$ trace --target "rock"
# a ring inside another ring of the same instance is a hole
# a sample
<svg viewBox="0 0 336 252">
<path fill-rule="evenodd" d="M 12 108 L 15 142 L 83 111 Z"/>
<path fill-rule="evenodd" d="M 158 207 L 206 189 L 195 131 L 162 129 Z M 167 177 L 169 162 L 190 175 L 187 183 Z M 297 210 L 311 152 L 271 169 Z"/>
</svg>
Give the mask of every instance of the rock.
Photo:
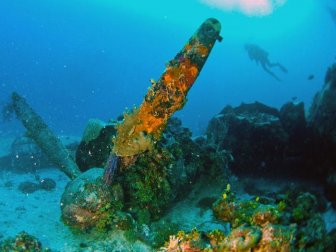
<svg viewBox="0 0 336 252">
<path fill-rule="evenodd" d="M 330 173 L 327 177 L 326 181 L 327 183 L 325 187 L 325 191 L 328 198 L 328 199 L 332 201 L 332 204 L 335 209 L 336 207 L 336 172 L 334 168 L 334 170 L 330 172 Z"/>
<path fill-rule="evenodd" d="M 257 102 L 253 104 L 243 104 L 236 108 L 228 106 L 224 108 L 221 112 L 210 121 L 206 133 L 209 144 L 215 145 L 217 150 L 227 150 L 231 152 L 234 160 L 230 168 L 234 173 L 241 174 L 251 174 L 255 175 L 259 174 L 266 175 L 283 173 L 283 158 L 288 142 L 288 134 L 284 129 L 281 122 L 279 112 L 275 109 Z"/>
<path fill-rule="evenodd" d="M 43 178 L 45 179 L 37 179 L 37 183 L 35 182 L 27 181 L 20 183 L 19 187 L 18 188 L 22 193 L 29 194 L 39 190 L 45 190 L 49 191 L 53 190 L 56 186 L 56 182 L 52 179 L 48 178 Z"/>
<path fill-rule="evenodd" d="M 34 192 L 40 189 L 40 185 L 37 183 L 32 182 L 28 181 L 26 181 L 21 183 L 20 183 L 18 188 L 22 193 L 29 194 Z"/>
<path fill-rule="evenodd" d="M 98 119 L 90 119 L 85 129 L 82 138 L 82 142 L 83 140 L 86 144 L 87 143 L 99 137 L 101 131 L 106 125 L 106 123 Z"/>
<path fill-rule="evenodd" d="M 307 124 L 305 116 L 304 106 L 303 102 L 298 103 L 288 102 L 281 107 L 279 116 L 283 127 L 285 131 L 289 134 L 290 137 L 294 138 L 300 136 L 301 139 L 305 137 L 305 135 L 304 135 Z"/>
<path fill-rule="evenodd" d="M 112 137 L 116 135 L 115 123 L 108 124 L 99 120 L 95 119 L 91 119 L 88 123 L 83 135 L 82 140 L 79 145 L 76 154 L 76 162 L 79 167 L 81 171 L 85 171 L 93 167 L 104 167 L 106 161 L 108 157 L 111 152 L 113 144 L 112 141 Z"/>
<path fill-rule="evenodd" d="M 44 178 L 39 181 L 40 182 L 39 185 L 41 189 L 49 191 L 53 190 L 56 186 L 56 182 L 53 179 L 49 178 Z"/>
<path fill-rule="evenodd" d="M 228 106 L 223 109 L 221 113 L 212 118 L 207 129 L 207 139 L 208 145 L 212 146 L 215 151 L 222 150 L 229 156 L 226 163 L 229 163 L 229 168 L 235 173 L 239 175 L 252 175 L 291 177 L 295 176 L 309 178 L 319 179 L 323 180 L 330 170 L 333 170 L 332 163 L 336 168 L 336 155 L 331 155 L 336 152 L 336 147 L 328 139 L 317 134 L 306 120 L 304 110 L 304 104 L 290 102 L 283 105 L 279 111 L 257 102 L 253 104 L 243 104 L 235 108 Z M 202 143 L 202 139 L 196 140 Z M 206 151 L 208 157 L 210 152 Z"/>
<path fill-rule="evenodd" d="M 325 78 L 325 82 L 322 90 L 317 93 L 314 98 L 313 102 L 309 111 L 308 120 L 310 125 L 321 135 L 331 137 L 334 143 L 336 143 L 336 119 L 335 115 L 336 111 L 336 64 L 333 64 L 328 70 Z"/>
</svg>

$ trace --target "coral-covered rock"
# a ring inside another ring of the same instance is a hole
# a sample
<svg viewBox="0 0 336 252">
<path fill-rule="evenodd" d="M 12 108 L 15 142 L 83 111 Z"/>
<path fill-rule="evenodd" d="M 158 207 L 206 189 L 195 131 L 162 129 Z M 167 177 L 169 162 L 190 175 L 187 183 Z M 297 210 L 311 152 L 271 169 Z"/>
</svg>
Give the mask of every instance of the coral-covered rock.
<svg viewBox="0 0 336 252">
<path fill-rule="evenodd" d="M 231 190 L 231 186 L 228 184 L 226 189 L 219 199 L 213 204 L 213 208 L 216 218 L 225 222 L 230 222 L 231 226 L 231 230 L 222 231 L 219 229 L 213 229 L 202 233 L 191 244 L 190 237 L 194 237 L 192 233 L 200 234 L 194 230 L 190 233 L 179 232 L 176 236 L 171 236 L 170 239 L 160 251 L 181 251 L 182 246 L 184 246 L 192 251 L 235 252 L 258 251 L 256 252 L 276 251 L 280 252 L 303 251 L 333 251 L 336 246 L 336 234 L 335 230 L 328 234 L 326 230 L 326 226 L 321 214 L 322 210 L 318 206 L 318 202 L 313 194 L 306 192 L 292 192 L 288 193 L 286 198 L 278 202 L 278 198 L 267 200 L 268 204 L 264 204 L 259 196 L 253 200 L 239 199 Z M 226 225 L 222 221 L 220 225 Z"/>
<path fill-rule="evenodd" d="M 140 154 L 135 164 L 130 166 L 123 174 L 122 182 L 125 190 L 126 205 L 129 210 L 136 218 L 139 223 L 144 223 L 148 224 L 151 219 L 156 219 L 161 215 L 168 204 L 170 202 L 174 199 L 174 195 L 172 194 L 171 185 L 168 180 L 168 171 L 169 167 L 174 161 L 170 153 L 165 150 L 157 150 L 156 148 L 154 152 Z"/>
<path fill-rule="evenodd" d="M 311 217 L 317 210 L 317 201 L 316 197 L 312 194 L 305 192 L 307 193 L 303 193 L 299 194 L 295 201 L 294 206 L 294 207 L 291 211 L 291 213 L 292 217 L 295 222 L 300 222 L 305 221 Z"/>
<path fill-rule="evenodd" d="M 325 239 L 327 238 L 327 234 L 324 220 L 320 214 L 315 214 L 310 218 L 309 218 L 305 224 L 301 227 L 299 228 L 298 233 L 298 237 L 297 246 L 300 250 L 304 249 L 308 251 L 325 251 L 326 245 Z"/>
<path fill-rule="evenodd" d="M 295 240 L 296 232 L 296 225 L 286 226 L 268 224 L 263 227 L 261 231 L 262 233 L 261 239 L 258 244 L 252 251 L 261 252 L 269 251 L 280 252 L 287 252 L 294 251 Z"/>
<path fill-rule="evenodd" d="M 47 248 L 43 249 L 41 243 L 38 239 L 31 235 L 30 235 L 24 231 L 20 233 L 14 238 L 9 238 L 5 240 L 0 243 L 0 251 L 8 252 L 12 251 L 25 252 L 44 252 L 51 251 L 51 250 Z"/>
<path fill-rule="evenodd" d="M 216 251 L 226 252 L 235 251 L 249 251 L 255 247 L 258 243 L 261 238 L 262 234 L 259 227 L 253 227 L 241 226 L 232 230 L 229 235 L 225 236 L 224 234 L 219 231 L 214 231 L 208 234 L 210 241 L 211 247 Z"/>
<path fill-rule="evenodd" d="M 190 232 L 191 233 L 186 233 L 183 231 L 178 232 L 176 236 L 175 235 L 171 235 L 168 242 L 159 251 L 165 252 L 170 252 L 177 251 L 175 252 L 184 251 L 188 251 L 199 252 L 204 251 L 205 247 L 205 243 L 202 239 L 201 234 L 195 229 Z"/>
<path fill-rule="evenodd" d="M 112 186 L 105 186 L 102 179 L 103 169 L 93 168 L 82 174 L 77 178 L 68 184 L 62 196 L 61 202 L 62 218 L 65 223 L 72 227 L 84 230 L 88 230 L 94 227 L 99 230 L 106 230 L 116 228 L 126 228 L 132 225 L 131 217 L 121 211 L 123 207 L 123 190 L 119 184 L 115 184 Z"/>
<path fill-rule="evenodd" d="M 244 224 L 255 225 L 261 226 L 268 223 L 278 223 L 281 216 L 281 214 L 277 206 L 261 204 L 254 200 L 239 200 L 228 197 L 223 196 L 213 204 L 213 209 L 214 213 L 217 218 L 223 221 L 231 223 L 232 227 L 237 227 Z"/>
</svg>

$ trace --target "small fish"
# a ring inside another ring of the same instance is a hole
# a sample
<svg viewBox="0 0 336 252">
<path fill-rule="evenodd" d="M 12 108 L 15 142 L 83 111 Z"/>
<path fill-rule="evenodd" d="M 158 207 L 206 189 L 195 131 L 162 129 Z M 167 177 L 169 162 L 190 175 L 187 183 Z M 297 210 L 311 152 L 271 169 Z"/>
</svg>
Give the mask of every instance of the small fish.
<svg viewBox="0 0 336 252">
<path fill-rule="evenodd" d="M 290 99 L 294 102 L 298 99 L 297 96 L 294 96 Z"/>
<path fill-rule="evenodd" d="M 312 74 L 310 75 L 309 75 L 307 79 L 310 80 L 312 80 L 316 77 Z"/>
</svg>

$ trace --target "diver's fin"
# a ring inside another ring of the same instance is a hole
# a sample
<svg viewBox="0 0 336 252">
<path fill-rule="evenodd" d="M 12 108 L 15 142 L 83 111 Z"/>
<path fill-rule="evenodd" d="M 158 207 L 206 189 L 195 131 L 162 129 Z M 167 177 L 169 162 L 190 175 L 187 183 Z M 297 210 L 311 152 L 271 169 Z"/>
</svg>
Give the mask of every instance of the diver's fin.
<svg viewBox="0 0 336 252">
<path fill-rule="evenodd" d="M 276 76 L 273 72 L 268 69 L 267 69 L 265 65 L 262 65 L 263 69 L 274 78 L 275 78 L 277 81 L 282 82 L 282 80 Z"/>
<path fill-rule="evenodd" d="M 278 63 L 279 68 L 285 73 L 288 73 L 287 67 L 286 69 L 283 65 L 279 64 Z"/>
<path fill-rule="evenodd" d="M 284 66 L 279 63 L 270 63 L 269 66 L 272 67 L 276 66 L 280 68 L 283 72 L 287 73 L 288 71 Z"/>
</svg>

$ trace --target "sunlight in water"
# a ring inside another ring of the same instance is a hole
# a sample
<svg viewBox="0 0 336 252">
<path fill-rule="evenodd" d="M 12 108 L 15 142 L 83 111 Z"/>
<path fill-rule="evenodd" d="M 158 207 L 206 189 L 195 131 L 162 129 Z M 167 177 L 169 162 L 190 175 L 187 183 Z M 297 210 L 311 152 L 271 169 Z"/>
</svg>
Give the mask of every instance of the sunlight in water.
<svg viewBox="0 0 336 252">
<path fill-rule="evenodd" d="M 239 11 L 247 15 L 252 16 L 262 16 L 271 14 L 276 8 L 281 6 L 285 4 L 286 0 L 200 0 L 206 4 L 222 9 L 231 11 L 234 10 Z"/>
</svg>

